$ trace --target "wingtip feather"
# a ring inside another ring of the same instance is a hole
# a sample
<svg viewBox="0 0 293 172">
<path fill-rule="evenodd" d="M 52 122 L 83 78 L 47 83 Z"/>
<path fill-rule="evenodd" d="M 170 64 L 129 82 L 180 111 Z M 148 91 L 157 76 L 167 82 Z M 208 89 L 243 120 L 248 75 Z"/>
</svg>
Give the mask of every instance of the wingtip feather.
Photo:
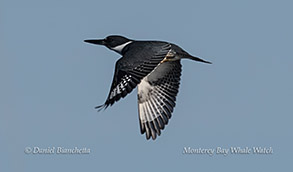
<svg viewBox="0 0 293 172">
<path fill-rule="evenodd" d="M 102 110 L 104 110 L 109 106 L 105 104 L 101 104 L 103 105 L 96 106 L 95 109 L 99 112 Z"/>
</svg>

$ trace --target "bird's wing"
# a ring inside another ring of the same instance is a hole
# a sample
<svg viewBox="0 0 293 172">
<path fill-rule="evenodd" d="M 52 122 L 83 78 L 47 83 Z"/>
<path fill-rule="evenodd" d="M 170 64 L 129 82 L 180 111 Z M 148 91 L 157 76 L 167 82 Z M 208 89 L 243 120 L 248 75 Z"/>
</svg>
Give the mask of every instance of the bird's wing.
<svg viewBox="0 0 293 172">
<path fill-rule="evenodd" d="M 138 84 L 138 103 L 141 134 L 146 133 L 146 137 L 148 140 L 151 136 L 153 140 L 162 132 L 159 130 L 163 130 L 165 125 L 167 125 L 168 121 L 171 117 L 171 113 L 172 113 L 175 106 L 176 96 L 177 95 L 180 83 L 181 69 L 181 65 L 180 60 L 174 61 L 165 62 L 159 65 L 151 74 L 144 78 L 140 84 Z"/>
<path fill-rule="evenodd" d="M 142 78 L 143 78 L 153 71 L 156 67 L 165 57 L 171 48 L 171 45 L 166 43 L 162 43 L 162 45 L 157 47 L 159 48 L 155 51 L 148 50 L 144 55 L 139 53 L 144 51 L 138 51 L 134 49 L 135 52 L 128 51 L 125 55 L 116 62 L 114 75 L 110 91 L 106 101 L 103 105 L 98 106 L 95 108 L 100 110 L 104 108 L 105 110 L 108 106 L 112 106 L 116 102 L 123 98 L 135 88 L 140 82 Z M 138 58 L 143 57 L 145 58 Z"/>
</svg>

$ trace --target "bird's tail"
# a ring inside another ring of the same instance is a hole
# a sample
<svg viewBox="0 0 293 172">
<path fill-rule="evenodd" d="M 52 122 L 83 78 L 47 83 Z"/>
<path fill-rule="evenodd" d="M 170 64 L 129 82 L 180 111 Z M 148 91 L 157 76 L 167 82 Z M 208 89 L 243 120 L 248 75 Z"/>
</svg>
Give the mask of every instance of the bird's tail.
<svg viewBox="0 0 293 172">
<path fill-rule="evenodd" d="M 211 62 L 207 61 L 204 60 L 198 57 L 195 57 L 190 55 L 187 55 L 183 57 L 186 58 L 187 58 L 192 60 L 201 62 L 205 63 L 212 64 Z"/>
</svg>

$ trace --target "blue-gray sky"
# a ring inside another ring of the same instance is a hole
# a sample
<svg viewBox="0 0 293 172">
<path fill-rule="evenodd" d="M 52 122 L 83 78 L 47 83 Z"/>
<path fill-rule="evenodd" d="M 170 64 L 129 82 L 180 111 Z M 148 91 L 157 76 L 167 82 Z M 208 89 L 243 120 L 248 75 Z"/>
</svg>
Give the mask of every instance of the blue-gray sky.
<svg viewBox="0 0 293 172">
<path fill-rule="evenodd" d="M 142 171 L 178 171 L 184 169 L 188 171 L 214 171 L 220 169 L 227 171 L 277 171 L 292 168 L 292 124 L 293 87 L 292 74 L 293 57 L 292 48 L 293 42 L 292 1 L 270 1 L 260 0 L 234 1 L 230 0 L 218 1 L 157 1 L 153 0 L 143 1 L 73 1 L 65 0 L 39 1 L 35 0 L 19 1 L 1 0 L 0 5 L 0 76 L 1 80 L 0 99 L 0 128 L 1 160 L 0 171 L 115 171 L 119 170 Z M 82 40 L 89 38 L 102 38 L 111 34 L 120 34 L 135 39 L 152 39 L 169 41 L 178 44 L 191 54 L 201 57 L 214 63 L 210 65 L 183 60 L 183 74 L 176 107 L 170 122 L 161 135 L 156 141 L 146 141 L 145 136 L 140 135 L 138 119 L 136 89 L 124 99 L 105 111 L 98 113 L 93 108 L 105 101 L 112 79 L 115 62 L 121 56 L 105 48 L 86 44 Z M 228 148 L 232 146 L 249 147 L 257 146 L 273 148 L 273 155 L 213 155 L 182 155 L 183 147 L 190 147 L 195 148 L 214 148 L 219 147 Z M 92 151 L 87 155 L 36 155 L 23 153 L 25 148 L 36 146 L 43 148 L 60 146 L 65 148 L 86 147 Z"/>
</svg>

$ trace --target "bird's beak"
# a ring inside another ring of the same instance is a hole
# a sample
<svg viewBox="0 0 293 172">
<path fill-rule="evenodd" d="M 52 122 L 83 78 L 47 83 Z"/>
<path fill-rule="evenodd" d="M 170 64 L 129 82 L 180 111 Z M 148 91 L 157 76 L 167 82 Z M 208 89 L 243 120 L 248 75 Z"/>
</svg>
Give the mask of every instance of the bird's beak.
<svg viewBox="0 0 293 172">
<path fill-rule="evenodd" d="M 83 41 L 88 43 L 100 45 L 105 45 L 106 43 L 104 39 L 99 39 L 101 40 L 85 40 Z"/>
</svg>

